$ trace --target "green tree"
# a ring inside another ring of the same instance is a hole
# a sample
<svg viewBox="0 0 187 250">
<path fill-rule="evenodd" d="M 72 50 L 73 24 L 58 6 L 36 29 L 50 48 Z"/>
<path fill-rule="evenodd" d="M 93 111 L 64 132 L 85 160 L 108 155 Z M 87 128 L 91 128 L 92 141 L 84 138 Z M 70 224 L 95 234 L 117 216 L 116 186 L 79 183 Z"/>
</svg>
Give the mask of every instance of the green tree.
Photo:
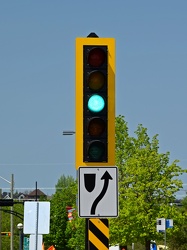
<svg viewBox="0 0 187 250">
<path fill-rule="evenodd" d="M 111 242 L 126 244 L 139 241 L 144 244 L 146 250 L 150 249 L 150 240 L 158 239 L 161 235 L 156 232 L 156 218 L 164 217 L 165 218 L 172 218 L 175 220 L 179 215 L 178 211 L 176 208 L 169 205 L 175 198 L 175 194 L 182 186 L 182 181 L 176 178 L 184 172 L 178 165 L 178 161 L 176 160 L 170 164 L 169 159 L 169 153 L 159 153 L 159 146 L 158 135 L 153 136 L 151 140 L 147 133 L 147 129 L 140 125 L 138 125 L 134 138 L 129 136 L 127 123 L 122 115 L 116 118 L 116 164 L 119 169 L 119 217 L 116 219 L 112 219 L 110 223 L 110 234 Z"/>
<path fill-rule="evenodd" d="M 23 223 L 23 204 L 14 204 L 13 209 L 13 211 L 16 213 L 17 211 L 19 217 L 18 217 L 15 215 L 13 216 L 14 234 L 13 238 L 14 246 L 15 249 L 19 249 L 19 231 L 17 227 L 18 222 L 19 223 Z M 10 232 L 10 207 L 1 207 L 2 210 L 0 211 L 1 213 L 1 222 L 0 220 L 1 226 L 1 231 L 4 232 Z M 2 250 L 9 250 L 10 248 L 10 236 L 2 236 L 1 240 L 2 242 Z"/>
<path fill-rule="evenodd" d="M 67 222 L 67 225 L 65 233 L 67 241 L 67 249 L 71 249 L 84 250 L 85 248 L 85 219 L 79 218 L 78 215 L 78 210 L 76 202 L 76 198 L 73 202 L 72 200 L 72 206 L 75 210 L 73 212 L 73 220 Z M 74 184 L 72 188 L 72 191 L 73 197 L 76 197 L 78 191 L 78 187 L 77 182 L 74 182 Z"/>
<path fill-rule="evenodd" d="M 67 245 L 70 249 L 85 250 L 85 219 L 79 218 L 76 211 L 73 214 L 74 218 L 71 222 L 71 223 L 69 222 L 67 227 L 66 230 L 66 235 L 68 239 L 68 243 Z"/>
<path fill-rule="evenodd" d="M 56 194 L 58 191 L 59 193 L 63 191 L 63 190 L 72 186 L 73 184 L 74 186 L 75 181 L 73 177 L 68 175 L 69 176 L 62 175 L 58 180 L 57 184 L 55 186 L 56 190 Z"/>
<path fill-rule="evenodd" d="M 181 204 L 183 206 L 179 206 L 178 209 L 180 213 L 181 217 L 180 218 L 182 219 L 175 222 L 174 226 L 175 228 L 176 224 L 177 222 L 177 227 L 181 230 L 177 230 L 174 234 L 169 235 L 168 244 L 172 250 L 187 250 L 187 197 L 186 197 L 182 199 Z"/>
<path fill-rule="evenodd" d="M 64 175 L 59 178 L 59 179 L 56 186 L 56 192 L 53 196 L 51 200 L 50 219 L 50 233 L 49 235 L 45 235 L 44 238 L 45 246 L 48 247 L 52 245 L 54 245 L 57 250 L 66 250 L 72 249 L 67 245 L 69 239 L 67 234 L 66 233 L 66 228 L 68 224 L 67 207 L 74 207 L 76 202 L 76 190 L 77 184 L 73 177 L 69 176 L 65 177 Z"/>
</svg>

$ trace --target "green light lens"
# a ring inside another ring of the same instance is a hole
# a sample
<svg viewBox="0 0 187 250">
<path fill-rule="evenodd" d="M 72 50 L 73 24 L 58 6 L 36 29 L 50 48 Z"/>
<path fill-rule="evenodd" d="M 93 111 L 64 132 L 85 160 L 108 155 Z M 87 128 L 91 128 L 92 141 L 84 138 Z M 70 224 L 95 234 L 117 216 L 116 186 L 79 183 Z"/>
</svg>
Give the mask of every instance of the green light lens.
<svg viewBox="0 0 187 250">
<path fill-rule="evenodd" d="M 105 147 L 103 143 L 99 141 L 94 141 L 89 147 L 88 153 L 90 160 L 94 161 L 98 161 L 102 159 L 103 156 L 105 151 Z"/>
<path fill-rule="evenodd" d="M 95 112 L 96 113 L 102 111 L 104 109 L 105 103 L 104 98 L 99 95 L 96 94 L 92 95 L 88 101 L 88 108 L 91 112 Z"/>
</svg>

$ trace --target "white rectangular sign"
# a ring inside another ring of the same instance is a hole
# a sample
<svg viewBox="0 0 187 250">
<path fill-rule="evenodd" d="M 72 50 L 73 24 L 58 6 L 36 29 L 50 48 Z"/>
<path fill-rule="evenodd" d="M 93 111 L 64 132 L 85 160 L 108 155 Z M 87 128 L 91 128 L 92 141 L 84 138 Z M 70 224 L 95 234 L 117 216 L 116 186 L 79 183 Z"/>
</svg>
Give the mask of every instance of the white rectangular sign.
<svg viewBox="0 0 187 250">
<path fill-rule="evenodd" d="M 94 217 L 98 218 L 109 217 L 118 217 L 118 171 L 117 167 L 79 167 L 78 171 L 79 175 L 79 186 L 78 184 L 79 190 L 79 217 L 91 218 Z"/>
<path fill-rule="evenodd" d="M 165 218 L 158 218 L 157 221 L 157 232 L 164 232 L 166 227 L 166 223 Z"/>
<path fill-rule="evenodd" d="M 49 233 L 50 217 L 50 202 L 25 202 L 24 205 L 24 234 L 36 234 L 36 232 L 39 234 L 47 234 Z M 38 225 L 38 229 L 37 227 Z"/>
</svg>

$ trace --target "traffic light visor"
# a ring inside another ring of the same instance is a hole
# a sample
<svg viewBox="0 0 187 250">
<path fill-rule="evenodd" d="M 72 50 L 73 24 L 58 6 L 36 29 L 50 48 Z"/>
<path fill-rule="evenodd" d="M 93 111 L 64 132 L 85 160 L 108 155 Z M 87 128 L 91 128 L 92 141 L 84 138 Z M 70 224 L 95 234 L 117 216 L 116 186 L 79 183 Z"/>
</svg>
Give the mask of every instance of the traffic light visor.
<svg viewBox="0 0 187 250">
<path fill-rule="evenodd" d="M 90 65 L 88 66 L 95 67 L 100 67 L 103 63 L 104 65 L 104 63 L 106 59 L 106 55 L 104 50 L 100 48 L 94 48 L 92 49 L 91 49 L 88 55 L 87 62 Z"/>
<path fill-rule="evenodd" d="M 96 112 L 94 113 L 100 112 L 104 109 L 105 105 L 105 101 L 103 97 L 99 95 L 95 94 L 91 96 L 88 101 L 88 109 L 92 112 Z"/>
</svg>

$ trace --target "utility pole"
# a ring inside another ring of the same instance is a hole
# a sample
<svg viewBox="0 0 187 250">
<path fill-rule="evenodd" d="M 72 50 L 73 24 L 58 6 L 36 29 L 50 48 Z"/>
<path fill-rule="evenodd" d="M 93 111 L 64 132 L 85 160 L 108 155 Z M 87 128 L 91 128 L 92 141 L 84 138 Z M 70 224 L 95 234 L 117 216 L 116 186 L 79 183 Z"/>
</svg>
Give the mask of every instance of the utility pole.
<svg viewBox="0 0 187 250">
<path fill-rule="evenodd" d="M 13 205 L 11 208 L 10 222 L 11 220 L 11 231 L 10 229 L 11 233 L 11 238 L 10 236 L 11 244 L 10 249 L 13 250 L 14 250 L 13 240 L 14 238 L 14 230 L 13 215 Z M 11 199 L 13 199 L 14 184 L 14 176 L 12 173 L 11 178 Z"/>
<path fill-rule="evenodd" d="M 13 250 L 13 228 L 14 230 L 13 223 L 13 207 L 11 207 L 11 208 L 10 212 L 11 210 L 10 220 L 11 226 L 10 228 L 11 234 L 10 238 L 11 242 L 10 246 L 10 250 Z M 1 176 L 0 177 L 2 179 L 11 185 L 10 186 L 11 199 L 13 199 L 14 183 L 14 176 L 15 175 L 11 174 L 11 181 L 9 181 Z M 1 223 L 1 219 L 0 221 Z"/>
</svg>

